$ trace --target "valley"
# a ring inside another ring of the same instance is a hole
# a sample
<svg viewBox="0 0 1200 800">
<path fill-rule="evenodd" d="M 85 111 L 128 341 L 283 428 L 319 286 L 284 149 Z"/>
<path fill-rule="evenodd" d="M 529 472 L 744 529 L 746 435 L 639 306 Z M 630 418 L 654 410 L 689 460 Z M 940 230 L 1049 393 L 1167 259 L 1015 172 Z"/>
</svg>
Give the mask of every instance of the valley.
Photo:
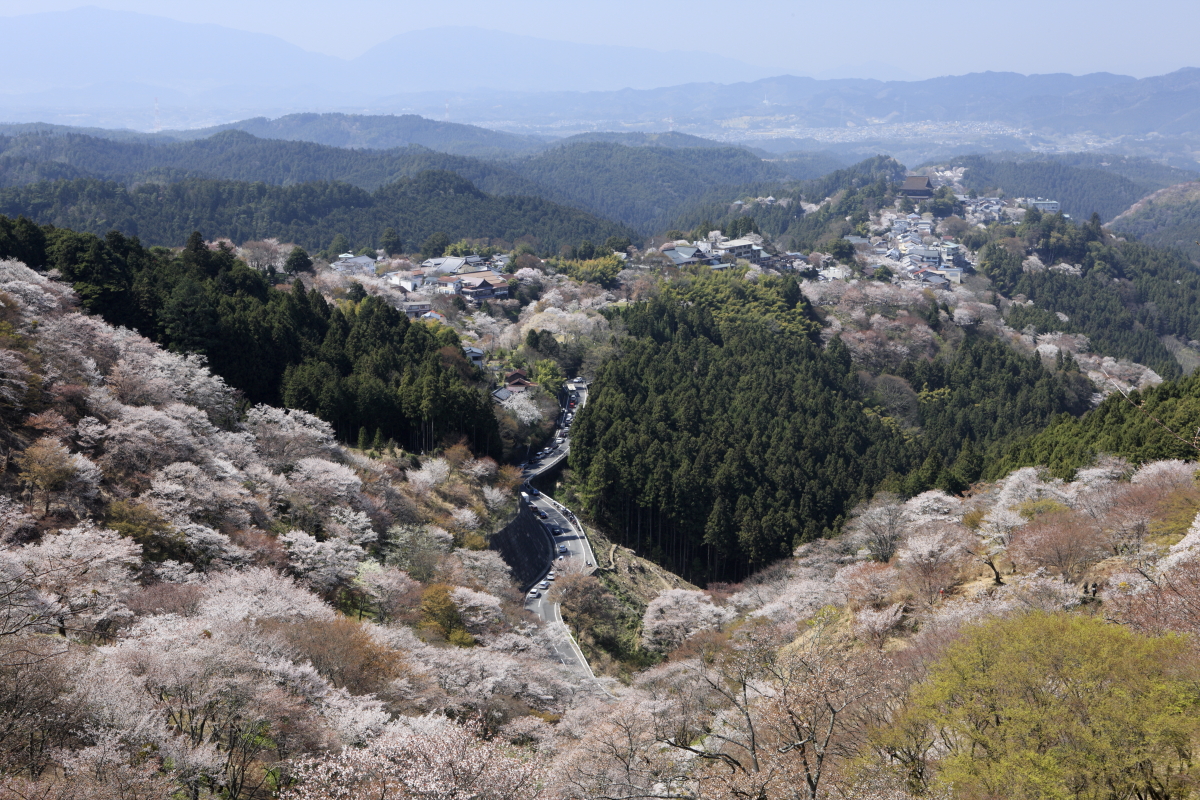
<svg viewBox="0 0 1200 800">
<path fill-rule="evenodd" d="M 586 45 L 453 25 L 330 56 L 265 35 L 98 8 L 6 18 L 12 30 L 59 24 L 77 59 L 153 30 L 143 49 L 96 64 L 94 83 L 70 77 L 69 60 L 13 75 L 0 128 L 0 800 L 1065 800 L 1189 800 L 1198 796 L 1200 724 L 1200 164 L 1196 158 L 1196 68 L 1155 75 L 978 72 L 917 81 L 784 76 L 723 50 L 701 64 L 683 35 Z M 134 66 L 181 42 L 159 71 L 153 130 L 131 105 L 149 85 Z M 89 41 L 71 25 L 126 25 Z M 218 52 L 235 38 L 242 78 Z M 475 47 L 451 63 L 446 38 Z M 38 110 L 58 96 L 72 114 Z"/>
</svg>

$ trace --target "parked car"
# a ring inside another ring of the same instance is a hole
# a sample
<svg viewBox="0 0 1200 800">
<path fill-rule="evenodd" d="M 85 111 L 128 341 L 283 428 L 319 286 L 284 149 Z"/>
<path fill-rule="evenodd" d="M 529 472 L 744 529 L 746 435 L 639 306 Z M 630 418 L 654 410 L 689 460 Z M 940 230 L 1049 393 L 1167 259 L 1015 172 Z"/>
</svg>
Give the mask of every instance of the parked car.
<svg viewBox="0 0 1200 800">
<path fill-rule="evenodd" d="M 558 548 L 558 552 L 561 554 L 566 554 L 570 551 L 569 550 L 566 545 L 560 545 Z"/>
</svg>

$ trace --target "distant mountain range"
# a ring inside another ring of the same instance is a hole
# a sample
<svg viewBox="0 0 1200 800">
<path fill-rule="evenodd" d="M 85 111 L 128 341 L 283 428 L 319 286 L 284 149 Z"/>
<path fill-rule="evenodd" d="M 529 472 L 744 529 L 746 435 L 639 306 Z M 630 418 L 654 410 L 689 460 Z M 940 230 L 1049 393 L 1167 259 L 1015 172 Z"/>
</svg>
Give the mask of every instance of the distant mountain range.
<svg viewBox="0 0 1200 800">
<path fill-rule="evenodd" d="M 1200 127 L 1200 69 L 1188 68 L 1167 75 L 1141 79 L 1104 73 L 1079 76 L 1063 74 L 1027 76 L 1015 73 L 981 73 L 909 82 L 852 79 L 824 80 L 784 75 L 738 84 L 697 83 L 654 89 L 613 92 L 489 93 L 466 92 L 437 98 L 439 103 L 448 103 L 456 118 L 515 130 L 514 119 L 532 130 L 565 120 L 585 120 L 604 130 L 659 130 L 671 126 L 702 135 L 720 134 L 723 138 L 765 127 L 872 129 L 931 121 L 939 122 L 994 123 L 1035 133 L 1055 134 L 1088 132 L 1110 137 L 1154 133 L 1174 136 L 1194 134 Z M 403 98 L 417 113 L 436 114 L 431 95 L 411 95 Z"/>
<path fill-rule="evenodd" d="M 310 52 L 276 37 L 206 24 L 185 23 L 150 15 L 86 7 L 68 11 L 39 13 L 0 19 L 8 66 L 0 111 L 39 108 L 92 116 L 105 125 L 103 109 L 141 109 L 149 128 L 156 100 L 162 109 L 192 108 L 189 128 L 203 118 L 204 109 L 251 110 L 246 116 L 290 110 L 339 107 L 357 109 L 408 92 L 473 90 L 588 91 L 649 88 L 698 80 L 729 82 L 763 78 L 771 72 L 721 55 L 657 51 L 643 48 L 561 42 L 465 27 L 446 27 L 401 34 L 349 60 Z"/>
<path fill-rule="evenodd" d="M 0 187 L 19 187 L 42 181 L 101 179 L 129 186 L 213 179 L 286 186 L 318 182 L 342 182 L 370 192 L 430 170 L 451 172 L 491 195 L 536 197 L 615 220 L 648 235 L 661 232 L 711 206 L 725 208 L 734 198 L 784 193 L 791 182 L 824 176 L 849 165 L 842 152 L 814 151 L 776 153 L 746 146 L 732 146 L 684 133 L 599 132 L 552 141 L 410 116 L 301 115 L 271 120 L 253 119 L 205 130 L 150 134 L 34 124 L 0 125 Z M 1053 154 L 1001 152 L 957 157 L 948 163 L 966 168 L 965 184 L 980 192 L 1002 191 L 1009 196 L 1048 196 L 1058 199 L 1066 212 L 1083 218 L 1096 211 L 1107 222 L 1153 191 L 1200 178 L 1200 171 L 1175 168 L 1150 159 L 1099 153 Z"/>
<path fill-rule="evenodd" d="M 1007 132 L 979 130 L 978 137 L 1092 134 L 1103 137 L 1157 135 L 1191 138 L 1200 127 L 1200 68 L 1145 79 L 1102 73 L 1081 76 L 983 73 L 908 82 L 780 76 L 721 55 L 554 41 L 464 27 L 448 27 L 404 34 L 348 59 L 308 52 L 277 37 L 132 13 L 85 8 L 0 19 L 6 45 L 6 74 L 0 93 L 0 120 L 133 129 L 214 128 L 242 118 L 241 129 L 262 136 L 287 136 L 266 119 L 301 112 L 334 111 L 364 115 L 420 115 L 432 120 L 474 123 L 516 133 L 559 135 L 590 130 L 653 133 L 674 129 L 731 140 L 775 129 L 774 137 L 805 136 L 778 130 L 836 129 L 893 139 L 926 135 L 887 129 L 926 121 L 984 123 L 1012 128 Z M 345 146 L 385 147 L 420 141 L 375 138 L 375 132 L 331 129 L 302 137 Z M 492 145 L 475 142 L 476 156 Z M 994 150 L 1020 143 L 998 142 Z"/>
</svg>

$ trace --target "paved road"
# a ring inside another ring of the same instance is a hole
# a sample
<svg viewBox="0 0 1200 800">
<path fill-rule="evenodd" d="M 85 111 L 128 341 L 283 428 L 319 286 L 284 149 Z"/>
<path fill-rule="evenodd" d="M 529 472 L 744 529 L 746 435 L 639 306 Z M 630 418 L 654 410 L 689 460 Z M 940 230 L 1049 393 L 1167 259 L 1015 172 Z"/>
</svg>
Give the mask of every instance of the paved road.
<svg viewBox="0 0 1200 800">
<path fill-rule="evenodd" d="M 525 608 L 539 617 L 556 635 L 555 652 L 564 664 L 576 666 L 595 681 L 595 676 L 569 630 L 563 621 L 553 582 L 546 580 L 549 573 L 553 572 L 557 575 L 572 573 L 593 573 L 596 568 L 595 556 L 582 525 L 566 507 L 549 497 L 530 493 L 530 505 L 546 513 L 546 519 L 542 520 L 546 535 L 546 569 L 532 585 L 523 587 L 526 592 Z M 569 455 L 569 429 L 561 427 L 558 432 L 565 441 L 535 467 L 524 469 L 527 483 L 558 467 Z M 581 410 L 587 399 L 587 388 L 579 384 L 576 390 L 579 397 L 575 411 Z M 536 587 L 539 597 L 531 597 L 527 592 Z M 550 531 L 556 526 L 562 534 L 555 537 Z M 540 582 L 548 582 L 549 588 L 540 587 Z M 561 426 L 565 413 L 559 420 Z"/>
</svg>

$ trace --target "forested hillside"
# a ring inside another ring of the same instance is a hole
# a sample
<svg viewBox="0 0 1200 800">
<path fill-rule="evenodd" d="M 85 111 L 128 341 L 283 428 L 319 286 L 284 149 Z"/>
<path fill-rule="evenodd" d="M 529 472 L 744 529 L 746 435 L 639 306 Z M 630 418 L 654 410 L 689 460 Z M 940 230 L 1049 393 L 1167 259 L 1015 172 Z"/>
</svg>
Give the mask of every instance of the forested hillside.
<svg viewBox="0 0 1200 800">
<path fill-rule="evenodd" d="M 412 114 L 392 115 L 352 115 L 337 113 L 307 113 L 286 115 L 275 119 L 257 117 L 210 128 L 165 132 L 162 136 L 183 139 L 203 138 L 224 130 L 242 131 L 266 139 L 309 142 L 341 148 L 390 149 L 418 145 L 438 152 L 483 158 L 498 158 L 540 150 L 547 145 L 543 139 L 506 133 L 476 126 L 431 119 Z"/>
<path fill-rule="evenodd" d="M 328 424 L 303 411 L 248 404 L 196 357 L 166 351 L 136 333 L 79 312 L 72 289 L 11 260 L 0 259 L 0 636 L 0 797 L 52 800 L 267 800 L 291 791 L 306 769 L 369 745 L 407 741 L 412 756 L 435 742 L 454 751 L 433 772 L 480 755 L 490 766 L 485 786 L 527 797 L 545 780 L 531 750 L 482 742 L 510 723 L 543 725 L 591 692 L 555 659 L 548 635 L 525 617 L 509 567 L 487 547 L 487 535 L 513 515 L 520 474 L 458 443 L 422 460 L 382 446 L 371 455 L 342 448 Z M 372 347 L 365 327 L 387 332 L 371 305 L 360 306 L 346 342 Z M 387 342 L 401 361 L 420 351 L 420 326 L 410 327 L 403 343 Z"/>
<path fill-rule="evenodd" d="M 239 130 L 228 130 L 203 138 L 180 142 L 161 141 L 143 142 L 117 141 L 79 134 L 46 134 L 0 137 L 0 185 L 8 187 L 43 179 L 89 177 L 118 181 L 129 186 L 148 181 L 158 183 L 174 181 L 187 177 L 256 182 L 285 186 L 314 181 L 337 181 L 372 191 L 397 180 L 431 170 L 452 171 L 490 194 L 540 194 L 543 190 L 503 166 L 475 158 L 447 154 L 417 145 L 380 149 L 355 149 L 301 141 L 261 138 Z"/>
<path fill-rule="evenodd" d="M 742 148 L 705 148 L 629 147 L 609 142 L 589 142 L 558 146 L 538 155 L 514 162 L 509 166 L 521 175 L 557 193 L 572 204 L 637 228 L 644 233 L 654 233 L 671 226 L 681 211 L 696 198 L 718 188 L 786 179 L 786 173 Z"/>
<path fill-rule="evenodd" d="M 1019 435 L 1039 431 L 1059 413 L 1082 413 L 1092 392 L 1089 382 L 1067 365 L 1055 373 L 991 335 L 945 331 L 950 344 L 932 362 L 916 357 L 888 369 L 861 372 L 845 343 L 835 337 L 826 349 L 813 341 L 815 316 L 792 279 L 762 279 L 756 284 L 714 275 L 667 287 L 655 300 L 612 311 L 633 336 L 618 356 L 600 370 L 573 433 L 571 459 L 586 507 L 623 543 L 695 581 L 740 579 L 748 571 L 782 557 L 797 545 L 839 528 L 854 505 L 885 486 L 910 496 L 934 487 L 960 491 L 980 475 L 987 457 Z M 901 312 L 899 326 L 925 327 L 921 320 Z"/>
<path fill-rule="evenodd" d="M 1057 161 L 1002 160 L 998 157 L 978 156 L 964 156 L 951 160 L 950 165 L 966 168 L 963 185 L 981 194 L 1002 190 L 1007 197 L 1047 197 L 1060 201 L 1063 212 L 1079 218 L 1085 218 L 1097 212 L 1104 221 L 1111 220 L 1138 200 L 1163 186 L 1159 181 L 1170 178 L 1171 172 L 1153 163 L 1143 170 L 1126 160 L 1125 168 L 1113 171 L 1083 160 L 1078 166 Z M 1178 182 L 1190 179 L 1184 171 L 1178 170 L 1182 175 Z"/>
<path fill-rule="evenodd" d="M 824 176 L 846 167 L 851 160 L 830 152 L 791 151 L 780 154 L 763 153 L 764 159 L 783 170 L 792 178 L 798 180 L 810 180 Z"/>
<path fill-rule="evenodd" d="M 573 141 L 525 158 L 491 161 L 439 152 L 416 145 L 386 149 L 351 149 L 307 142 L 264 139 L 239 130 L 226 130 L 205 138 L 180 142 L 117 141 L 90 136 L 47 132 L 0 138 L 0 187 L 20 187 L 38 181 L 92 177 L 118 182 L 132 189 L 144 183 L 169 184 L 185 180 L 220 179 L 285 186 L 322 181 L 345 183 L 370 192 L 429 170 L 453 172 L 489 194 L 532 196 L 563 203 L 627 224 L 645 234 L 655 234 L 670 226 L 683 209 L 712 194 L 728 195 L 732 187 L 777 186 L 799 172 L 809 177 L 823 162 L 777 167 L 745 149 L 696 140 L 707 146 L 650 145 L 639 139 L 628 145 L 611 141 Z"/>
<path fill-rule="evenodd" d="M 1033 156 L 1034 159 L 1045 159 L 1075 167 L 1104 170 L 1126 178 L 1140 185 L 1153 189 L 1159 189 L 1182 183 L 1200 179 L 1200 171 L 1171 166 L 1154 159 L 1108 153 L 1084 152 L 1086 153 L 1065 153 Z"/>
<path fill-rule="evenodd" d="M 755 203 L 733 209 L 731 193 L 718 191 L 699 197 L 681 211 L 673 227 L 683 230 L 731 230 L 735 223 L 744 226 L 753 219 L 753 229 L 765 235 L 783 240 L 791 250 L 811 250 L 850 233 L 869 221 L 870 214 L 894 202 L 896 189 L 906 173 L 905 167 L 890 157 L 880 155 L 801 183 L 787 185 L 777 184 L 738 188 L 753 189 L 756 196 L 764 192 L 792 201 L 787 204 L 762 205 Z M 823 205 L 816 211 L 805 215 L 799 202 L 820 203 L 827 199 L 834 201 Z"/>
<path fill-rule="evenodd" d="M 177 245 L 199 228 L 212 237 L 226 237 L 238 242 L 273 237 L 297 243 L 313 251 L 323 249 L 340 233 L 357 247 L 378 246 L 385 230 L 392 227 L 412 250 L 434 233 L 444 232 L 453 240 L 468 238 L 499 238 L 510 242 L 530 236 L 536 249 L 551 251 L 586 240 L 601 242 L 612 236 L 636 239 L 638 234 L 627 227 L 536 197 L 500 197 L 488 195 L 454 173 L 430 171 L 386 185 L 372 193 L 344 183 L 319 182 L 285 186 L 191 178 L 168 184 L 146 183 L 130 189 L 114 182 L 91 179 L 45 182 L 0 191 L 0 215 L 25 215 L 38 222 L 101 235 L 115 229 L 153 245 Z"/>
<path fill-rule="evenodd" d="M 1200 669 L 1191 639 L 1200 631 L 1200 496 L 1193 462 L 1104 459 L 1066 482 L 1027 467 L 960 496 L 932 489 L 907 499 L 881 492 L 848 512 L 840 536 L 813 540 L 741 582 L 674 588 L 658 573 L 607 547 L 605 555 L 662 586 L 645 599 L 619 598 L 616 569 L 562 570 L 547 590 L 582 639 L 618 629 L 638 670 L 620 682 L 560 664 L 552 629 L 532 622 L 507 565 L 487 547 L 489 534 L 512 517 L 520 474 L 454 443 L 425 458 L 346 451 L 326 423 L 302 411 L 247 405 L 195 358 L 165 351 L 137 334 L 78 312 L 71 289 L 14 261 L 0 261 L 0 627 L 0 796 L 22 800 L 331 800 L 378 797 L 382 788 L 494 800 L 593 800 L 606 797 L 800 798 L 847 797 L 898 800 L 1073 797 L 1083 785 L 1101 796 L 1185 800 L 1200 774 L 1188 755 L 1200 741 Z M 710 280 L 623 313 L 645 364 L 666 356 L 662 370 L 619 368 L 642 384 L 596 383 L 579 425 L 599 403 L 623 435 L 637 426 L 619 413 L 646 388 L 661 396 L 629 449 L 701 427 L 705 388 L 734 390 L 737 404 L 710 433 L 746 432 L 751 438 L 693 442 L 704 457 L 721 458 L 718 477 L 804 477 L 787 460 L 805 447 L 849 445 L 811 468 L 837 475 L 903 440 L 886 419 L 789 432 L 761 396 L 806 404 L 796 411 L 817 424 L 856 407 L 845 352 L 812 344 L 813 312 L 788 282 Z M 668 452 L 648 480 L 660 505 L 640 512 L 643 536 L 662 537 L 670 503 L 702 504 L 706 490 Z M 1156 417 L 1190 425 L 1198 391 L 1191 384 L 1173 401 L 1170 387 L 1146 395 Z M 1026 369 L 966 337 L 958 351 L 996 376 Z M 817 484 L 780 486 L 770 506 L 822 495 Z M 1119 420 L 1104 411 L 1111 434 L 1130 427 L 1130 444 L 1150 431 L 1133 417 Z M 7 246 L 28 246 L 37 236 L 27 223 L 5 230 Z M 524 321 L 540 326 L 564 315 L 535 311 Z M 938 313 L 946 340 L 966 335 Z M 1048 675 L 1070 690 L 1046 691 Z"/>
<path fill-rule="evenodd" d="M 55 269 L 72 284 L 85 309 L 114 324 L 128 327 L 175 351 L 205 356 L 214 371 L 252 403 L 282 404 L 310 412 L 329 422 L 343 441 L 353 441 L 364 428 L 369 439 L 392 440 L 415 451 L 428 449 L 447 436 L 464 436 L 478 452 L 500 455 L 501 443 L 486 385 L 477 388 L 473 368 L 464 360 L 455 331 L 435 324 L 411 323 L 406 316 L 374 296 L 334 305 L 296 281 L 289 290 L 278 290 L 224 249 L 210 250 L 196 233 L 178 255 L 161 248 L 148 249 L 115 231 L 103 237 L 0 218 L 0 258 L 15 258 L 40 269 Z"/>
<path fill-rule="evenodd" d="M 1080 418 L 1061 418 L 1044 431 L 1017 443 L 1000 458 L 991 463 L 986 471 L 989 476 L 1000 476 L 1015 468 L 1030 466 L 1046 466 L 1057 476 L 1069 480 L 1079 470 L 1090 465 L 1102 454 L 1115 455 L 1134 463 L 1173 458 L 1195 461 L 1200 456 L 1200 373 L 1129 395 L 1113 394 L 1098 407 Z"/>
<path fill-rule="evenodd" d="M 1150 366 L 1166 378 L 1181 374 L 1180 367 L 1159 337 L 1178 336 L 1190 341 L 1200 336 L 1200 320 L 1195 313 L 1200 304 L 1200 275 L 1192 265 L 1172 251 L 1156 249 L 1140 243 L 1119 241 L 1104 233 L 1097 218 L 1079 226 L 1057 215 L 1042 215 L 1032 210 L 1020 226 L 993 225 L 987 232 L 971 232 L 964 240 L 980 248 L 979 268 L 1004 296 L 1024 295 L 1033 305 L 1014 305 L 1008 318 L 1011 325 L 1019 329 L 1032 324 L 1038 331 L 1057 330 L 1086 333 L 1096 351 Z M 1025 248 L 1038 255 L 1043 266 L 1026 268 Z M 1078 265 L 1080 274 L 1045 268 L 1062 262 Z M 1066 322 L 1056 317 L 1055 313 L 1066 314 Z"/>
<path fill-rule="evenodd" d="M 1133 237 L 1146 244 L 1168 248 L 1175 248 L 1185 253 L 1194 260 L 1200 259 L 1200 182 L 1190 182 L 1162 190 L 1142 200 L 1113 222 L 1113 228 L 1123 234 Z"/>
</svg>

